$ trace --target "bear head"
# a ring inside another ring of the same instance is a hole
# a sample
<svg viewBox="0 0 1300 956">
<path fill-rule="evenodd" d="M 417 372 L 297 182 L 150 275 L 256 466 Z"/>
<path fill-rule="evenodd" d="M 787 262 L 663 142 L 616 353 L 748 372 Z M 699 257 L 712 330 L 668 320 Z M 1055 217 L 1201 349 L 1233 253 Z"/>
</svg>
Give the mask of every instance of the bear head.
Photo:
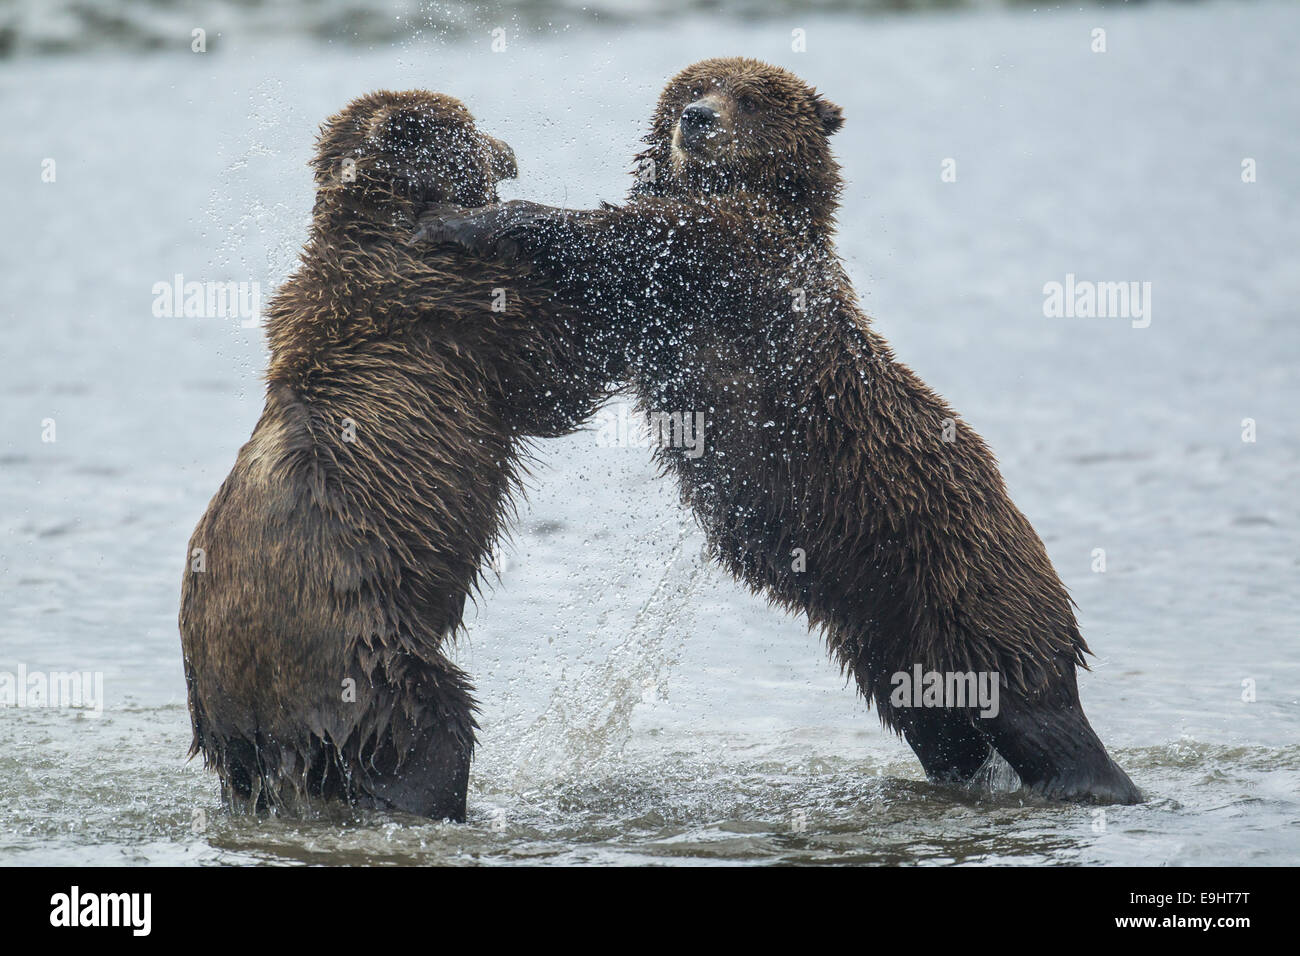
<svg viewBox="0 0 1300 956">
<path fill-rule="evenodd" d="M 514 153 L 507 144 L 479 131 L 470 112 L 458 99 L 442 94 L 418 90 L 401 92 L 379 91 L 357 98 L 322 126 L 313 163 L 319 206 L 346 205 L 352 214 L 369 210 L 379 213 L 409 211 L 427 203 L 450 202 L 467 206 L 481 206 L 497 201 L 496 182 L 517 175 Z"/>
<path fill-rule="evenodd" d="M 829 147 L 829 137 L 843 125 L 842 111 L 792 72 L 749 58 L 719 58 L 697 62 L 672 78 L 662 92 L 645 142 L 650 146 L 639 155 L 636 192 L 678 197 L 727 192 L 746 193 L 768 201 L 814 226 L 829 224 L 841 186 L 840 172 Z"/>
</svg>

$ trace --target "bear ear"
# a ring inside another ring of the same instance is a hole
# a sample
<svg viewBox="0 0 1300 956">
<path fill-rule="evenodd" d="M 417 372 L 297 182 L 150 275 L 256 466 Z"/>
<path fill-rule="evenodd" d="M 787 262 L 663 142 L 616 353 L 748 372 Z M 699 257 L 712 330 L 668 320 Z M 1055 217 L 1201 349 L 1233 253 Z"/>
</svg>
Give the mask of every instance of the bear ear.
<svg viewBox="0 0 1300 956">
<path fill-rule="evenodd" d="M 844 118 L 840 107 L 817 94 L 814 100 L 816 113 L 822 124 L 824 132 L 828 136 L 838 131 L 844 125 Z"/>
</svg>

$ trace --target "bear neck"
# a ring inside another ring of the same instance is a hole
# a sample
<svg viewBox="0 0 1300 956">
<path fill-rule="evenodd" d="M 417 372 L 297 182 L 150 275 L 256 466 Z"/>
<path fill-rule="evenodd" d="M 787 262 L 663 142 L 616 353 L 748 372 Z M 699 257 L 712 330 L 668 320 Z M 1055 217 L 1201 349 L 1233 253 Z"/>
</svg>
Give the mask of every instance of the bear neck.
<svg viewBox="0 0 1300 956">
<path fill-rule="evenodd" d="M 419 198 L 378 190 L 346 190 L 330 189 L 319 192 L 313 211 L 313 219 L 308 246 L 309 252 L 348 239 L 359 241 L 389 239 L 396 235 L 411 235 L 415 230 L 417 217 L 424 204 Z"/>
<path fill-rule="evenodd" d="M 760 214 L 778 218 L 788 232 L 829 239 L 835 227 L 835 214 L 842 188 L 837 167 L 831 159 L 825 158 L 808 166 L 808 175 L 787 181 L 775 173 L 769 175 L 731 176 L 710 170 L 687 169 L 681 172 L 675 171 L 668 148 L 656 145 L 637 156 L 639 167 L 652 160 L 655 169 L 673 171 L 649 180 L 639 178 L 632 191 L 633 196 L 653 195 L 666 198 L 697 201 L 711 196 L 726 197 L 755 206 Z"/>
<path fill-rule="evenodd" d="M 419 204 L 406 201 L 368 203 L 360 192 L 318 196 L 310 232 L 298 269 L 275 294 L 267 306 L 266 331 L 270 360 L 266 373 L 267 383 L 300 387 L 323 354 L 342 341 L 390 334 L 392 330 L 372 327 L 364 301 L 356 297 L 368 288 L 381 288 L 384 269 L 392 269 L 392 256 L 383 256 L 384 251 L 403 244 L 414 231 Z"/>
</svg>

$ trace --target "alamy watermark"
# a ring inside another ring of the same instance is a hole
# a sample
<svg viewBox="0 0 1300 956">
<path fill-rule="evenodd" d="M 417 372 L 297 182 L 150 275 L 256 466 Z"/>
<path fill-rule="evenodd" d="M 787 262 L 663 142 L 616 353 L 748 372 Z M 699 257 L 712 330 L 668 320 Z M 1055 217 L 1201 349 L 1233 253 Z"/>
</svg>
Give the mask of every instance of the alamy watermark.
<svg viewBox="0 0 1300 956">
<path fill-rule="evenodd" d="M 67 708 L 80 710 L 93 717 L 102 716 L 104 707 L 103 672 L 28 671 L 26 664 L 19 664 L 17 671 L 0 671 L 0 708 L 12 707 L 23 708 Z"/>
<path fill-rule="evenodd" d="M 68 893 L 57 893 L 50 897 L 51 910 L 49 920 L 51 926 L 58 928 L 97 927 L 114 927 L 129 928 L 134 936 L 149 936 L 151 931 L 151 893 L 145 892 L 81 892 L 79 885 L 72 885 Z"/>
<path fill-rule="evenodd" d="M 603 408 L 598 415 L 596 442 L 598 447 L 632 447 L 645 448 L 653 445 L 663 448 L 684 448 L 686 458 L 699 458 L 704 452 L 705 417 L 703 411 L 685 412 L 651 411 L 643 416 L 626 403 L 616 403 Z"/>
<path fill-rule="evenodd" d="M 1043 287 L 1043 315 L 1049 318 L 1130 318 L 1132 328 L 1146 328 L 1151 324 L 1152 302 L 1152 283 L 1148 281 L 1095 282 L 1088 280 L 1076 280 L 1074 273 L 1068 273 L 1064 283 L 1049 280 Z"/>
<path fill-rule="evenodd" d="M 186 281 L 183 275 L 178 273 L 169 281 L 155 282 L 151 290 L 153 297 L 152 314 L 160 318 L 238 318 L 242 328 L 255 328 L 259 325 L 261 298 L 260 282 L 254 281 Z"/>
<path fill-rule="evenodd" d="M 924 671 L 922 665 L 916 663 L 911 672 L 902 671 L 892 674 L 890 704 L 896 708 L 979 708 L 980 718 L 996 718 L 999 712 L 999 674 L 995 672 Z"/>
</svg>

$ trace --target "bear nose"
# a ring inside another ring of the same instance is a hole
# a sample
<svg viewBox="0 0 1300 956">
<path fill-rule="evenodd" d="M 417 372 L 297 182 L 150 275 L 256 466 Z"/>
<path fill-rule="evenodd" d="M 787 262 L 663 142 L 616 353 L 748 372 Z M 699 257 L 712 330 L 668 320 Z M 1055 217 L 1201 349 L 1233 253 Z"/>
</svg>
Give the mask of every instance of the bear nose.
<svg viewBox="0 0 1300 956">
<path fill-rule="evenodd" d="M 680 119 L 680 126 L 683 136 L 689 140 L 696 138 L 704 133 L 714 126 L 718 115 L 715 110 L 703 104 L 695 103 L 685 108 Z"/>
</svg>

